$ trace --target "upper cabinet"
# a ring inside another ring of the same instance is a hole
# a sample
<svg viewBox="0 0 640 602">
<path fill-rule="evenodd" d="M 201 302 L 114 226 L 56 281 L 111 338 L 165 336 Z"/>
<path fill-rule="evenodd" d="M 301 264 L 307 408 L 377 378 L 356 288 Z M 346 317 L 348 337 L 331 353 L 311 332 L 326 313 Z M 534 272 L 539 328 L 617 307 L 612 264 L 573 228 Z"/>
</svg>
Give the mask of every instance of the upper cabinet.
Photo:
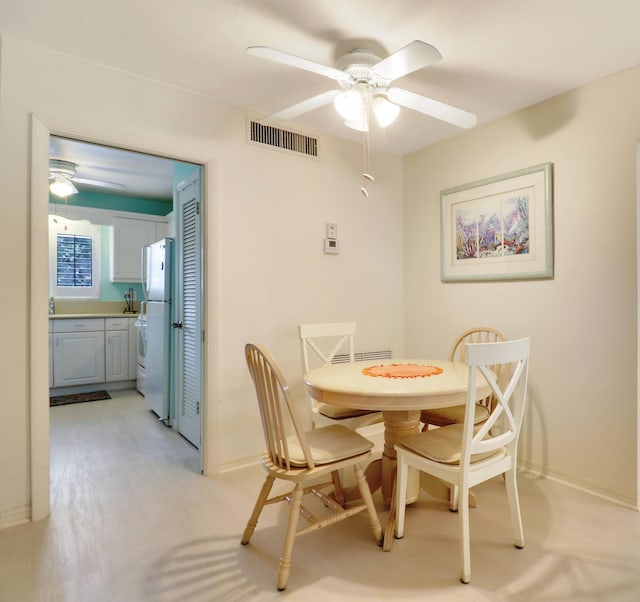
<svg viewBox="0 0 640 602">
<path fill-rule="evenodd" d="M 141 253 L 144 246 L 152 243 L 164 236 L 164 224 L 148 220 L 118 217 L 114 217 L 113 222 L 111 252 L 110 277 L 113 282 L 141 282 Z"/>
</svg>

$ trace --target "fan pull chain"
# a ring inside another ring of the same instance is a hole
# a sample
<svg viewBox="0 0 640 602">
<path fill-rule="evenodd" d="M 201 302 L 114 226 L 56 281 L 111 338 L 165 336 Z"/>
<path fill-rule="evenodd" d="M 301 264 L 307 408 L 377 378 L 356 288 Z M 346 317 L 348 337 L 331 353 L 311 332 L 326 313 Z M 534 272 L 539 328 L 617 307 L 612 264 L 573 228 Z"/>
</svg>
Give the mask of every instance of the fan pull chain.
<svg viewBox="0 0 640 602">
<path fill-rule="evenodd" d="M 370 196 L 367 190 L 367 185 L 369 181 L 375 181 L 375 178 L 369 173 L 369 160 L 370 156 L 369 147 L 369 132 L 365 131 L 363 135 L 363 151 L 364 155 L 363 160 L 363 185 L 359 191 L 366 197 Z"/>
</svg>

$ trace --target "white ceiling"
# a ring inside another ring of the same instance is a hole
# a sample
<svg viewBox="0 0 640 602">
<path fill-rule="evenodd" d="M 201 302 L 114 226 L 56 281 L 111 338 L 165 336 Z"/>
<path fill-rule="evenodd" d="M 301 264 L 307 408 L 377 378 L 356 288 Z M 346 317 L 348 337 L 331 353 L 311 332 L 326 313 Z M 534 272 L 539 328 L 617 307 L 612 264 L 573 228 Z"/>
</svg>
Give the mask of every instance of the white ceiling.
<svg viewBox="0 0 640 602">
<path fill-rule="evenodd" d="M 337 58 L 355 47 L 368 47 L 382 58 L 418 38 L 437 47 L 443 60 L 394 82 L 402 87 L 477 114 L 480 125 L 612 73 L 640 64 L 640 1 L 634 0 L 333 0 L 111 0 L 107 3 L 96 0 L 0 0 L 0 33 L 197 92 L 264 116 L 334 87 L 334 82 L 321 76 L 245 54 L 247 45 L 266 45 L 327 65 L 334 65 Z M 458 128 L 403 108 L 397 121 L 385 130 L 372 132 L 371 151 L 387 151 L 402 155 L 460 133 Z M 325 132 L 358 141 L 362 135 L 346 127 L 330 105 L 299 117 L 294 126 L 312 134 Z"/>
<path fill-rule="evenodd" d="M 54 136 L 50 137 L 50 158 L 68 161 L 76 164 L 75 177 L 97 181 L 95 185 L 88 183 L 73 181 L 78 190 L 119 196 L 138 197 L 169 202 L 173 200 L 173 171 L 174 161 L 170 159 Z M 111 182 L 125 187 L 123 188 L 108 186 Z"/>
</svg>

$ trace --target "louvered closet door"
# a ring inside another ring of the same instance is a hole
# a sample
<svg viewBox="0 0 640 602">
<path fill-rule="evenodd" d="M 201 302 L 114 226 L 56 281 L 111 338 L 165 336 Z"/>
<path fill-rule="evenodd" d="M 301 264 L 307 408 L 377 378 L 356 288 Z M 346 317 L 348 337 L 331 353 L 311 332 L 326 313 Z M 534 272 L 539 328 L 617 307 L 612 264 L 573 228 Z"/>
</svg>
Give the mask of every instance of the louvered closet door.
<svg viewBox="0 0 640 602">
<path fill-rule="evenodd" d="M 178 280 L 177 311 L 178 319 L 182 324 L 182 328 L 175 329 L 178 355 L 177 392 L 176 416 L 178 432 L 199 448 L 201 439 L 202 391 L 202 343 L 203 339 L 201 317 L 202 261 L 201 228 L 201 186 L 199 174 L 185 182 L 178 190 L 179 210 L 178 225 L 181 238 L 178 255 Z"/>
</svg>

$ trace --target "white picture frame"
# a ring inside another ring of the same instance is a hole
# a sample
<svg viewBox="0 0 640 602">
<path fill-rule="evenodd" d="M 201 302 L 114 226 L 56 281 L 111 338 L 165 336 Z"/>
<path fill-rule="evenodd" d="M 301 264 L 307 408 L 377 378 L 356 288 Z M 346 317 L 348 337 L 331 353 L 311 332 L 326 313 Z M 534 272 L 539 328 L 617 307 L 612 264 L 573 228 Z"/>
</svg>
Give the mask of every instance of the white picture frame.
<svg viewBox="0 0 640 602">
<path fill-rule="evenodd" d="M 546 279 L 553 278 L 553 222 L 552 163 L 545 163 L 441 191 L 441 278 L 443 282 Z"/>
</svg>

